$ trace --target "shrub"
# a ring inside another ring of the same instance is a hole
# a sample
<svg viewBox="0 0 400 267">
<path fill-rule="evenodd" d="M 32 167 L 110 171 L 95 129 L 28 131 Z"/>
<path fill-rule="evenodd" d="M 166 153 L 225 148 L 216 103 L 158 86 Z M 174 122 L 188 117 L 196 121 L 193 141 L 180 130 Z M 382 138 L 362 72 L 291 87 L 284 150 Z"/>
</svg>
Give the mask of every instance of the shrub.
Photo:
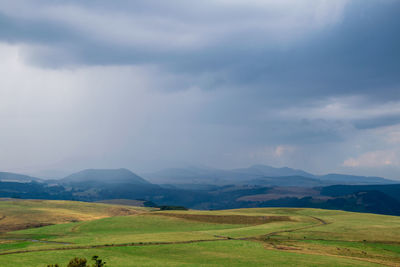
<svg viewBox="0 0 400 267">
<path fill-rule="evenodd" d="M 106 264 L 106 262 L 105 262 L 97 256 L 96 255 L 92 257 L 92 260 L 95 262 L 90 266 L 91 265 L 87 265 L 87 260 L 84 258 L 80 258 L 76 257 L 70 260 L 67 266 L 68 267 L 104 267 Z M 46 266 L 49 267 L 61 267 L 60 265 L 56 264 L 50 264 Z"/>
<path fill-rule="evenodd" d="M 69 267 L 89 267 L 86 265 L 87 261 L 85 258 L 80 258 L 76 257 L 72 259 L 71 259 L 68 265 L 66 266 Z"/>
<path fill-rule="evenodd" d="M 170 206 L 165 205 L 161 206 L 159 206 L 157 207 L 161 210 L 189 210 L 185 207 L 181 206 Z"/>
<path fill-rule="evenodd" d="M 98 256 L 94 256 L 93 255 L 92 260 L 96 262 L 93 264 L 93 267 L 101 267 L 105 266 L 106 262 L 103 262 L 101 259 L 100 260 Z"/>
</svg>

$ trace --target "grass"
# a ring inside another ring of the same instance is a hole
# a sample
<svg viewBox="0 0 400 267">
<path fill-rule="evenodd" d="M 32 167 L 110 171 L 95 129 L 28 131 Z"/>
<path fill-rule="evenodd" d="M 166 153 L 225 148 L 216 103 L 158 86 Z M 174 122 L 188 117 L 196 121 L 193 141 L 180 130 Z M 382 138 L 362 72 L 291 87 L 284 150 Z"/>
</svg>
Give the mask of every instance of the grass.
<svg viewBox="0 0 400 267">
<path fill-rule="evenodd" d="M 329 224 L 319 228 L 311 228 L 300 231 L 292 232 L 287 235 L 293 238 L 304 238 L 304 236 L 308 239 L 320 239 L 337 240 L 352 241 L 385 242 L 400 242 L 400 217 L 396 216 L 391 216 L 371 214 L 346 212 L 342 211 L 329 211 L 310 209 L 304 209 L 296 213 L 300 215 L 316 216 L 330 223 Z"/>
<path fill-rule="evenodd" d="M 201 239 L 214 239 L 214 235 L 203 233 L 201 231 L 227 229 L 241 227 L 241 225 L 219 224 L 206 223 L 202 222 L 186 221 L 175 218 L 147 215 L 138 215 L 136 216 L 130 216 L 107 218 L 80 223 L 72 225 L 58 225 L 15 232 L 13 234 L 23 235 L 27 235 L 35 237 L 49 234 L 48 238 L 55 241 L 65 242 L 69 242 L 77 244 L 105 244 L 139 242 L 155 242 L 178 241 Z"/>
<path fill-rule="evenodd" d="M 12 217 L 18 224 L 18 218 L 31 219 L 23 222 L 27 224 L 32 222 L 50 222 L 54 225 L 7 232 L 0 235 L 0 266 L 44 266 L 51 263 L 60 263 L 65 265 L 74 256 L 90 258 L 94 255 L 98 255 L 108 262 L 107 266 L 276 266 L 400 266 L 400 217 L 315 209 L 266 208 L 214 211 L 157 211 L 144 208 L 65 201 L 25 201 L 10 202 L 4 201 L 0 206 L 6 209 L 0 209 L 0 216 Z M 65 244 L 30 242 L 30 239 L 60 242 Z M 48 214 L 50 219 L 38 220 L 44 214 Z M 79 218 L 79 221 L 67 222 L 72 218 Z M 51 222 L 56 213 L 60 218 Z M 26 240 L 12 240 L 17 238 Z M 19 252 L 18 254 L 4 254 Z"/>
<path fill-rule="evenodd" d="M 40 267 L 47 266 L 42 263 L 67 263 L 72 256 L 84 257 L 88 259 L 95 255 L 100 255 L 110 266 L 117 267 L 142 266 L 379 266 L 375 264 L 351 259 L 313 255 L 299 254 L 287 252 L 268 250 L 264 249 L 261 243 L 248 241 L 232 240 L 230 241 L 223 241 L 175 245 L 163 245 L 143 247 L 131 247 L 113 248 L 93 249 L 74 251 L 59 251 L 30 253 L 28 257 L 21 257 L 21 255 L 5 255 L 1 257 L 4 267 L 26 266 L 35 267 Z"/>
<path fill-rule="evenodd" d="M 15 200 L 11 201 L 0 201 L 0 233 L 16 230 L 37 227 L 54 224 L 81 221 L 85 221 L 120 215 L 135 214 L 146 211 L 149 209 L 138 207 L 117 206 L 113 205 L 88 203 L 83 202 L 65 201 L 30 200 L 29 200 Z"/>
</svg>

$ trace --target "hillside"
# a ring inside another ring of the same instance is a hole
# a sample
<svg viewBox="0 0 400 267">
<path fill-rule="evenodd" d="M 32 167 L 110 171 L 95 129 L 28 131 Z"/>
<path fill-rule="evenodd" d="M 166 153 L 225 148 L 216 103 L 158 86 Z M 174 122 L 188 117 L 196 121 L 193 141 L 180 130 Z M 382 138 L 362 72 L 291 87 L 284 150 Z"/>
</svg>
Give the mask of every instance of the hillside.
<svg viewBox="0 0 400 267">
<path fill-rule="evenodd" d="M 383 193 L 391 197 L 397 199 L 395 200 L 400 201 L 400 184 L 391 184 L 389 185 L 334 185 L 322 188 L 321 190 L 321 194 L 324 195 L 334 197 L 344 195 L 348 195 L 353 194 L 358 192 L 373 191 L 378 191 Z"/>
<path fill-rule="evenodd" d="M 114 216 L 129 215 L 135 214 L 139 212 L 143 212 L 146 208 L 130 207 L 125 207 L 103 204 L 70 201 L 30 200 L 0 199 L 0 233 L 9 232 L 9 231 L 30 228 L 34 228 L 49 225 L 72 222 L 86 221 Z"/>
<path fill-rule="evenodd" d="M 68 200 L 75 199 L 71 191 L 67 191 L 63 186 L 57 185 L 49 185 L 45 183 L 31 182 L 0 182 L 0 198 L 12 198 L 35 199 L 61 199 Z"/>
<path fill-rule="evenodd" d="M 44 210 L 40 202 L 17 202 L 3 201 L 2 205 L 9 208 L 6 217 L 15 214 L 23 215 L 32 210 L 38 210 L 56 218 L 60 209 L 65 213 L 74 214 L 77 210 L 83 214 L 90 210 L 92 217 L 80 221 L 64 223 L 36 228 L 4 233 L 0 237 L 0 261 L 4 267 L 13 267 L 26 266 L 37 267 L 57 263 L 65 266 L 69 259 L 77 256 L 89 259 L 94 255 L 98 255 L 107 262 L 107 266 L 119 267 L 140 266 L 311 266 L 397 266 L 400 261 L 400 217 L 314 209 L 267 208 L 209 211 L 160 211 L 136 208 L 132 211 L 135 215 L 110 217 L 104 214 L 112 207 L 118 210 L 122 207 L 102 204 L 87 204 L 80 202 L 58 202 L 46 201 Z M 105 218 L 95 218 L 101 215 Z"/>
</svg>

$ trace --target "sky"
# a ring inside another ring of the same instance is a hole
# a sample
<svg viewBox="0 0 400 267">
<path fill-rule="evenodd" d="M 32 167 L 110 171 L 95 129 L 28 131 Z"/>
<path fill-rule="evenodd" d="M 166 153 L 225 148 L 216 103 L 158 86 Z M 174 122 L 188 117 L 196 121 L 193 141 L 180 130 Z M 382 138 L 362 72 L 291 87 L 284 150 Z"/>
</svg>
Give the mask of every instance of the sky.
<svg viewBox="0 0 400 267">
<path fill-rule="evenodd" d="M 319 174 L 337 172 L 400 179 L 400 0 L 208 0 L 198 1 L 176 0 L 113 0 L 67 0 L 0 0 L 0 170 L 51 176 L 60 176 L 85 168 L 114 168 L 125 167 L 137 172 L 147 172 L 169 167 L 194 165 L 228 169 L 260 164 L 298 168 Z"/>
</svg>

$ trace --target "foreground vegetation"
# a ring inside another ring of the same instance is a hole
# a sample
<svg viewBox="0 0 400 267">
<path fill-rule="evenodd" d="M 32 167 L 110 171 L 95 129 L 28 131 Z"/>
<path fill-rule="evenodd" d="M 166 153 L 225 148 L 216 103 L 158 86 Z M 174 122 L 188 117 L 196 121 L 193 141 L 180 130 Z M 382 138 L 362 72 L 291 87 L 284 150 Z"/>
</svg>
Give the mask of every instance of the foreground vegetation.
<svg viewBox="0 0 400 267">
<path fill-rule="evenodd" d="M 61 266 L 66 266 L 70 259 L 76 257 L 89 259 L 94 255 L 99 255 L 110 267 L 125 266 L 281 266 L 400 266 L 400 217 L 313 209 L 266 208 L 213 211 L 162 211 L 149 208 L 66 201 L 0 201 L 0 224 L 2 233 L 0 237 L 0 258 L 1 266 L 9 267 L 22 266 L 44 266 L 57 263 Z M 17 230 L 13 227 L 7 228 L 3 222 L 12 220 L 22 230 Z M 51 223 L 55 225 L 42 226 Z"/>
</svg>

